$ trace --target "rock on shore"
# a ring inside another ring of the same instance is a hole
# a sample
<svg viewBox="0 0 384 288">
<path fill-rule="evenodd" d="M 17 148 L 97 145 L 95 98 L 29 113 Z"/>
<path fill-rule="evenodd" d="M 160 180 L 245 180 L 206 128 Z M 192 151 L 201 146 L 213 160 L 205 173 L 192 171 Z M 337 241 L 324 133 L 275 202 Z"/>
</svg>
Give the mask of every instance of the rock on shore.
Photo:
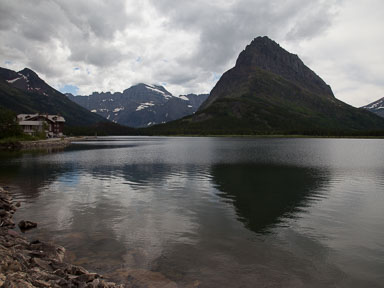
<svg viewBox="0 0 384 288">
<path fill-rule="evenodd" d="M 13 215 L 16 210 L 16 205 L 13 204 L 12 198 L 7 191 L 0 187 L 0 287 L 12 288 L 21 287 L 29 288 L 38 287 L 69 287 L 94 288 L 127 287 L 124 285 L 118 285 L 114 283 L 103 280 L 101 275 L 95 273 L 91 273 L 82 267 L 73 265 L 63 262 L 65 251 L 63 247 L 52 243 L 44 242 L 37 240 L 30 242 L 12 228 L 16 228 L 13 219 Z"/>
</svg>

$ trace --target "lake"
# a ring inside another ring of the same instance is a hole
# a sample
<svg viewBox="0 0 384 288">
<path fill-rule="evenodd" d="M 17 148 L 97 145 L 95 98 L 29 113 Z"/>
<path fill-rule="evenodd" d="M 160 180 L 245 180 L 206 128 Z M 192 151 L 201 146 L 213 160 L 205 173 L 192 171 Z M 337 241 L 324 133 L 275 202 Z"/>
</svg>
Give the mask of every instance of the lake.
<svg viewBox="0 0 384 288">
<path fill-rule="evenodd" d="M 181 287 L 248 287 L 384 287 L 384 139 L 314 139 L 175 137 L 100 137 L 94 141 L 78 142 L 61 151 L 46 153 L 31 152 L 12 154 L 3 153 L 0 157 L 0 184 L 10 186 L 15 199 L 22 204 L 15 216 L 16 221 L 23 219 L 39 222 L 38 228 L 27 232 L 27 237 L 51 240 L 67 248 L 67 260 L 120 281 L 132 271 L 138 275 L 144 271 L 152 271 L 154 279 L 174 281 Z"/>
</svg>

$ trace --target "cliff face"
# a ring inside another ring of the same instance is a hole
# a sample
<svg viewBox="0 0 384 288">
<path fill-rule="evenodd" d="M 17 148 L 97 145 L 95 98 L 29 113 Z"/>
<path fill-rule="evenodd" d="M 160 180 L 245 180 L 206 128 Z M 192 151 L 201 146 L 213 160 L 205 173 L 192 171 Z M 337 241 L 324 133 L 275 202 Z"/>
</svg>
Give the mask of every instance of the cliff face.
<svg viewBox="0 0 384 288">
<path fill-rule="evenodd" d="M 226 97 L 228 92 L 233 84 L 237 84 L 253 73 L 258 69 L 277 75 L 299 86 L 323 97 L 334 98 L 334 96 L 330 86 L 325 83 L 318 75 L 305 65 L 297 55 L 290 53 L 281 47 L 279 44 L 265 36 L 255 38 L 240 54 L 236 62 L 235 67 L 226 72 L 211 92 L 209 98 L 200 108 L 201 111 L 206 108 L 216 100 L 221 97 Z"/>
<path fill-rule="evenodd" d="M 333 93 L 329 85 L 328 85 L 314 72 L 303 63 L 297 55 L 292 54 L 285 50 L 278 44 L 267 37 L 259 37 L 254 39 L 239 56 L 236 63 L 236 67 L 239 69 L 252 69 L 253 67 L 257 67 L 280 76 L 312 91 L 328 97 L 334 97 Z"/>
</svg>

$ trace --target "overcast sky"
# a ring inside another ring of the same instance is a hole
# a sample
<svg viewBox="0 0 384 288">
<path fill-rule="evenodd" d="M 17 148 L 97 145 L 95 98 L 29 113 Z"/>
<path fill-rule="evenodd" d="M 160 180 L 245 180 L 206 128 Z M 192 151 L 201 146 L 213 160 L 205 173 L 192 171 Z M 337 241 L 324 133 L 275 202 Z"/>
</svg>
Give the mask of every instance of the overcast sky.
<svg viewBox="0 0 384 288">
<path fill-rule="evenodd" d="M 14 0 L 10 1 L 2 0 L 0 6 L 0 66 L 15 70 L 30 67 L 51 85 L 62 91 L 76 91 L 82 95 L 97 91 L 121 91 L 139 82 L 164 85 L 174 95 L 189 93 L 208 93 L 223 73 L 233 66 L 238 55 L 254 37 L 267 35 L 291 52 L 296 54 L 332 87 L 336 97 L 354 106 L 365 105 L 384 96 L 384 1 L 380 0 L 228 0 L 192 1 L 170 0 L 83 0 Z"/>
</svg>

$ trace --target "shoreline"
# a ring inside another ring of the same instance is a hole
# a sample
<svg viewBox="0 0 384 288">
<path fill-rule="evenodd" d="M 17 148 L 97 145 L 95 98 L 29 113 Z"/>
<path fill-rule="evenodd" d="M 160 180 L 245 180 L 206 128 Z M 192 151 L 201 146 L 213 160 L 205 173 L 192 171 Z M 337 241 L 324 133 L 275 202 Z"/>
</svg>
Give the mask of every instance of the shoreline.
<svg viewBox="0 0 384 288">
<path fill-rule="evenodd" d="M 26 150 L 47 149 L 56 149 L 64 148 L 70 145 L 72 141 L 76 138 L 66 138 L 62 139 L 60 138 L 56 138 L 54 139 L 49 139 L 30 141 L 9 141 L 11 142 L 0 143 L 0 150 L 5 151 L 21 151 Z"/>
<path fill-rule="evenodd" d="M 13 215 L 18 209 L 22 209 L 20 202 L 14 202 L 11 193 L 0 185 L 0 288 L 16 288 L 20 287 L 27 288 L 46 288 L 51 287 L 58 288 L 62 287 L 73 288 L 162 288 L 197 288 L 201 287 L 200 282 L 196 280 L 181 284 L 178 284 L 161 273 L 141 268 L 126 267 L 122 266 L 110 272 L 101 274 L 92 272 L 80 265 L 72 264 L 69 256 L 71 251 L 67 251 L 64 247 L 59 245 L 54 242 L 41 239 L 28 239 L 22 234 L 20 225 L 14 224 Z M 23 219 L 18 223 L 25 222 L 33 224 L 28 219 Z"/>
<path fill-rule="evenodd" d="M 234 138 L 257 139 L 356 139 L 379 140 L 384 139 L 384 136 L 335 136 L 313 135 L 286 135 L 282 134 L 280 135 L 276 134 L 264 135 L 251 135 L 239 134 L 227 135 L 209 134 L 205 135 L 193 134 L 176 134 L 174 135 L 161 134 L 157 135 L 116 135 L 119 136 L 130 136 L 135 137 L 139 136 L 150 137 L 181 137 L 202 138 L 206 137 L 221 138 Z M 0 151 L 24 151 L 44 149 L 62 149 L 68 147 L 72 142 L 79 141 L 84 141 L 95 140 L 98 138 L 94 136 L 73 136 L 75 137 L 60 138 L 29 141 L 13 141 L 2 143 L 0 143 Z M 114 135 L 108 135 L 113 137 Z"/>
<path fill-rule="evenodd" d="M 299 138 L 308 139 L 312 138 L 317 139 L 384 139 L 384 136 L 332 136 L 310 135 L 303 135 L 297 134 L 299 135 L 269 134 L 263 135 L 241 134 L 226 135 L 212 134 L 203 135 L 195 134 L 178 134 L 172 135 L 161 134 L 157 135 L 120 135 L 123 136 L 131 136 L 135 137 L 139 136 L 154 137 L 199 137 L 228 138 L 260 138 L 260 139 L 264 138 L 268 139 L 269 138 L 277 138 L 282 139 Z M 109 136 L 114 136 L 113 134 Z"/>
<path fill-rule="evenodd" d="M 66 138 L 62 139 L 58 138 L 56 139 L 51 139 L 32 141 L 23 141 L 19 142 L 21 146 L 20 147 L 21 150 L 26 150 L 46 148 L 64 148 L 71 144 L 72 140 L 74 139 Z"/>
<path fill-rule="evenodd" d="M 206 137 L 221 138 L 279 138 L 285 139 L 284 138 L 290 139 L 291 138 L 299 138 L 330 139 L 384 139 L 384 135 L 375 136 L 365 135 L 367 136 L 359 135 L 347 135 L 343 136 L 327 135 L 315 135 L 293 134 L 232 134 L 128 134 L 126 135 L 101 135 L 96 137 L 94 136 L 80 136 L 72 137 L 78 140 L 94 140 L 99 138 L 97 137 L 191 137 L 202 138 Z"/>
<path fill-rule="evenodd" d="M 25 237 L 15 230 L 16 225 L 13 220 L 13 215 L 21 204 L 19 203 L 14 203 L 11 194 L 0 186 L 0 287 L 24 287 L 28 288 L 39 287 L 75 287 L 98 288 L 120 288 L 129 287 L 122 284 L 117 284 L 106 280 L 99 274 L 90 272 L 83 267 L 70 264 L 63 261 L 65 253 L 65 248 L 54 243 L 37 240 L 29 241 Z"/>
<path fill-rule="evenodd" d="M 94 137 L 83 136 L 74 137 L 58 138 L 40 140 L 28 141 L 12 141 L 4 143 L 0 143 L 0 151 L 24 151 L 29 150 L 50 149 L 61 149 L 69 146 L 72 142 L 77 141 L 81 141 L 85 140 L 94 139 Z"/>
</svg>

